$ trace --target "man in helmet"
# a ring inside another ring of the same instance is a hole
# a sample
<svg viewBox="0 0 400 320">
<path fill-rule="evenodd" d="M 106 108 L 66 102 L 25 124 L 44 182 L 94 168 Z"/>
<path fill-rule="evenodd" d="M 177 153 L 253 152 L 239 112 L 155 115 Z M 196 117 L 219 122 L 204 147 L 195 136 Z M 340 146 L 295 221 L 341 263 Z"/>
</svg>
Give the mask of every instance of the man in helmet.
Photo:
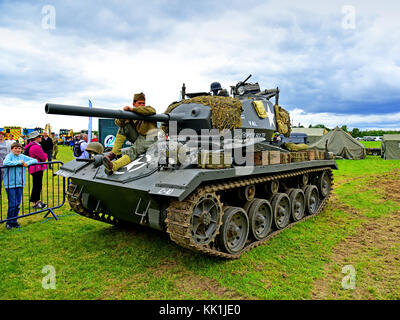
<svg viewBox="0 0 400 320">
<path fill-rule="evenodd" d="M 213 96 L 217 96 L 220 89 L 221 91 L 222 89 L 221 84 L 218 82 L 215 82 L 211 83 L 210 87 L 210 91 L 211 91 Z"/>
<path fill-rule="evenodd" d="M 210 86 L 210 91 L 212 92 L 212 96 L 220 96 L 229 97 L 229 95 L 227 90 L 222 88 L 221 84 L 218 82 L 212 82 Z"/>
<path fill-rule="evenodd" d="M 107 174 L 112 174 L 120 168 L 128 164 L 136 159 L 138 155 L 145 153 L 151 144 L 153 144 L 157 136 L 155 129 L 157 128 L 156 123 L 143 120 L 136 120 L 116 119 L 115 122 L 119 128 L 116 137 L 112 151 L 103 157 L 103 163 Z M 145 105 L 145 93 L 138 93 L 134 94 L 132 106 L 126 106 L 122 109 L 125 111 L 131 111 L 143 115 L 152 115 L 156 113 L 156 110 L 150 106 Z M 126 139 L 131 142 L 132 146 L 123 150 L 122 151 L 122 146 Z M 118 160 L 116 157 L 122 155 Z"/>
</svg>

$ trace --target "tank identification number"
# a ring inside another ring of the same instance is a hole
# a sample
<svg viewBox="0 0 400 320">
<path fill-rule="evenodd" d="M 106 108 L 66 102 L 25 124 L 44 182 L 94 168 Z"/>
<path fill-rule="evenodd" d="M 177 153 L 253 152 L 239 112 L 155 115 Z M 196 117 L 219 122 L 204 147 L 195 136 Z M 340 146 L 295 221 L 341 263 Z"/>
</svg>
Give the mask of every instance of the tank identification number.
<svg viewBox="0 0 400 320">
<path fill-rule="evenodd" d="M 162 194 L 169 195 L 175 190 L 172 188 L 161 188 L 158 192 L 158 194 Z"/>
<path fill-rule="evenodd" d="M 165 306 L 161 306 L 159 312 L 160 315 L 183 315 L 189 318 L 193 315 L 199 314 L 206 315 L 217 315 L 225 317 L 232 315 L 239 315 L 241 311 L 240 309 L 240 305 L 223 304 L 215 305 L 209 304 L 211 305 L 204 305 L 201 307 L 195 306 L 197 307 L 189 306 L 176 306 L 168 304 Z"/>
</svg>

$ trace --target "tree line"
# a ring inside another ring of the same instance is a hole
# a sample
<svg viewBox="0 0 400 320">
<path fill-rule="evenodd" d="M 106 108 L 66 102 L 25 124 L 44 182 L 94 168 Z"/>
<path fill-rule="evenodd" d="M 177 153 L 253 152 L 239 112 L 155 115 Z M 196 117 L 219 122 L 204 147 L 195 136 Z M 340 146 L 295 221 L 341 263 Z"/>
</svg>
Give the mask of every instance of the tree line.
<svg viewBox="0 0 400 320">
<path fill-rule="evenodd" d="M 375 136 L 382 136 L 385 134 L 400 134 L 400 131 L 392 130 L 361 130 L 358 128 L 353 128 L 352 130 L 348 130 L 347 125 L 345 125 L 341 126 L 342 131 L 343 130 L 350 133 L 352 137 L 357 138 L 355 137 Z M 331 131 L 332 129 L 325 126 L 326 125 L 320 124 L 316 124 L 318 125 L 309 125 L 309 128 L 323 128 L 327 130 L 327 131 Z M 299 126 L 302 127 L 304 126 Z"/>
</svg>

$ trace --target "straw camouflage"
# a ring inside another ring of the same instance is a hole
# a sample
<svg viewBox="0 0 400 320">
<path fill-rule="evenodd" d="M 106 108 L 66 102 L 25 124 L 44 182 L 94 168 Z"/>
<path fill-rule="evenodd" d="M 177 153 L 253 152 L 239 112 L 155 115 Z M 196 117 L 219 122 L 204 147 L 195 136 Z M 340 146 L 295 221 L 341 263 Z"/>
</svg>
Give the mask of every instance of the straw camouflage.
<svg viewBox="0 0 400 320">
<path fill-rule="evenodd" d="M 215 128 L 221 131 L 225 129 L 229 129 L 230 130 L 241 127 L 242 124 L 241 115 L 243 111 L 243 106 L 239 99 L 230 97 L 218 96 L 200 96 L 189 99 L 185 99 L 179 102 L 176 102 L 170 105 L 165 112 L 167 114 L 169 113 L 177 107 L 182 104 L 186 104 L 193 103 L 200 104 L 205 106 L 209 106 L 211 110 L 211 119 L 213 128 Z M 162 129 L 167 130 L 166 125 Z"/>
<path fill-rule="evenodd" d="M 277 130 L 286 137 L 289 137 L 291 132 L 291 128 L 290 119 L 289 113 L 284 109 L 278 105 L 274 105 L 276 118 Z"/>
</svg>

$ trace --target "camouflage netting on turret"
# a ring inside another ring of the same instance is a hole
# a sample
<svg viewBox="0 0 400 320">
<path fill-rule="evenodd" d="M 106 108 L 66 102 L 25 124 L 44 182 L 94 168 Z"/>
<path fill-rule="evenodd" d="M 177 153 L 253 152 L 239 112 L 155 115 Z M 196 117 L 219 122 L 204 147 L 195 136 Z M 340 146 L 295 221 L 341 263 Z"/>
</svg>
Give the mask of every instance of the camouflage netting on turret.
<svg viewBox="0 0 400 320">
<path fill-rule="evenodd" d="M 213 128 L 215 128 L 221 131 L 225 129 L 229 129 L 230 130 L 241 127 L 242 124 L 241 117 L 243 110 L 242 104 L 239 99 L 230 97 L 218 96 L 200 96 L 189 99 L 185 99 L 179 102 L 174 103 L 168 106 L 167 110 L 164 112 L 167 114 L 182 104 L 188 104 L 193 103 L 200 104 L 205 106 L 209 106 L 211 110 L 211 120 Z"/>
<path fill-rule="evenodd" d="M 289 113 L 284 109 L 278 105 L 277 104 L 273 107 L 275 108 L 276 122 L 277 126 L 277 130 L 286 137 L 289 137 L 291 132 L 291 128 L 290 119 Z"/>
</svg>

